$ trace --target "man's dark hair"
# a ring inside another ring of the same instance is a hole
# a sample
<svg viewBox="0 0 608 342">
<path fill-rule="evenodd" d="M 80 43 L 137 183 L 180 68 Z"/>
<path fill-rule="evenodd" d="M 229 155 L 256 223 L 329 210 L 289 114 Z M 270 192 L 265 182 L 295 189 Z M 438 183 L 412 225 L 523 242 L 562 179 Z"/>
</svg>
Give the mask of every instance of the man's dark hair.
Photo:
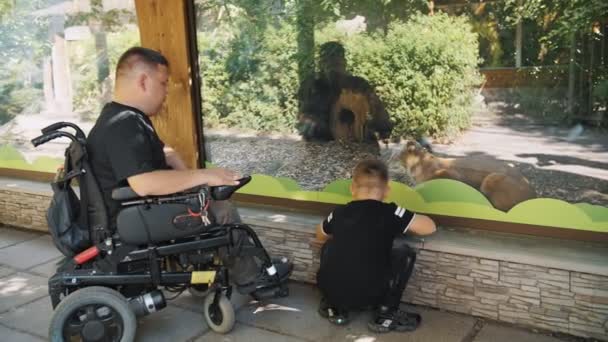
<svg viewBox="0 0 608 342">
<path fill-rule="evenodd" d="M 357 164 L 353 172 L 353 180 L 357 186 L 368 187 L 378 187 L 386 184 L 389 178 L 388 173 L 388 169 L 386 165 L 381 161 L 376 159 L 365 159 Z"/>
<path fill-rule="evenodd" d="M 149 67 L 155 68 L 159 65 L 169 66 L 168 60 L 158 51 L 142 47 L 132 47 L 122 54 L 118 61 L 116 69 L 117 74 L 132 68 L 135 64 L 139 63 L 143 63 Z"/>
</svg>

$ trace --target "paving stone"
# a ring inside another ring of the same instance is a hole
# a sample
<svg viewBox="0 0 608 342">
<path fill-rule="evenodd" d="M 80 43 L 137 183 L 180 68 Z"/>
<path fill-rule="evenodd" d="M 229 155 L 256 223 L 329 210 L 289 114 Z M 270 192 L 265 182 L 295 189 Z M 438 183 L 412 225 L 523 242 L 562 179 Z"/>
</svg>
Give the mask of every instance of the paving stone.
<svg viewBox="0 0 608 342">
<path fill-rule="evenodd" d="M 271 299 L 252 303 L 241 308 L 237 313 L 237 321 L 252 326 L 277 333 L 315 341 L 324 341 L 331 337 L 336 327 L 318 315 L 317 309 L 320 298 L 318 291 L 313 287 L 295 283 L 290 283 L 290 297 Z"/>
<path fill-rule="evenodd" d="M 223 335 L 210 331 L 199 338 L 194 341 L 196 342 L 270 342 L 291 342 L 306 341 L 301 339 L 276 333 L 269 331 L 237 323 L 234 328 L 230 333 Z"/>
<path fill-rule="evenodd" d="M 56 259 L 63 255 L 55 247 L 49 235 L 43 235 L 41 237 L 4 248 L 0 250 L 0 263 L 17 269 L 24 270 L 47 262 L 51 260 Z"/>
<path fill-rule="evenodd" d="M 42 277 L 26 273 L 19 272 L 14 274 L 9 275 L 0 279 L 0 313 L 43 297 L 48 295 L 47 286 L 47 279 Z"/>
<path fill-rule="evenodd" d="M 205 333 L 208 329 L 202 314 L 179 308 L 173 306 L 169 306 L 159 311 L 151 314 L 140 319 L 138 323 L 136 341 L 147 342 L 177 342 L 186 341 Z"/>
<path fill-rule="evenodd" d="M 352 322 L 347 326 L 343 328 L 335 327 L 332 334 L 325 341 L 363 341 L 386 342 L 453 341 L 462 341 L 465 336 L 471 331 L 475 323 L 475 319 L 464 315 L 454 314 L 425 309 L 403 306 L 409 311 L 418 312 L 422 317 L 422 322 L 419 328 L 413 332 L 402 333 L 394 332 L 383 334 L 374 334 L 368 329 L 367 324 L 372 317 L 372 312 L 361 313 L 353 317 Z"/>
<path fill-rule="evenodd" d="M 46 263 L 36 266 L 27 270 L 29 272 L 41 275 L 49 278 L 56 273 L 58 267 L 58 263 L 64 260 L 64 256 L 60 257 L 52 260 Z"/>
<path fill-rule="evenodd" d="M 550 336 L 538 334 L 520 329 L 492 324 L 486 324 L 478 334 L 474 340 L 474 342 L 515 342 L 513 341 L 522 342 L 560 342 L 561 340 Z"/>
<path fill-rule="evenodd" d="M 53 311 L 51 304 L 50 297 L 47 296 L 25 305 L 15 308 L 0 315 L 0 323 L 6 326 L 35 335 L 42 337 L 46 337 L 48 333 L 48 330 Z"/>
<path fill-rule="evenodd" d="M 180 296 L 173 300 L 167 300 L 168 304 L 182 308 L 203 314 L 203 305 L 204 297 L 198 297 L 194 296 L 186 289 Z M 242 295 L 235 289 L 233 289 L 231 301 L 235 310 L 236 311 L 244 305 L 251 301 L 251 297 L 247 295 Z M 164 291 L 165 298 L 169 298 L 175 294 L 168 292 Z"/>
<path fill-rule="evenodd" d="M 432 310 L 426 310 L 415 308 L 411 309 L 420 312 L 423 318 L 423 323 L 417 331 L 412 333 L 392 333 L 380 335 L 375 335 L 368 330 L 367 323 L 371 318 L 371 313 L 362 312 L 352 314 L 353 321 L 347 327 L 337 327 L 318 315 L 317 308 L 320 297 L 316 290 L 310 287 L 297 284 L 290 284 L 291 293 L 289 297 L 265 302 L 243 307 L 237 314 L 237 321 L 267 330 L 312 341 L 343 341 L 347 340 L 364 341 L 459 341 L 470 332 L 476 319 L 462 315 L 444 313 Z"/>
<path fill-rule="evenodd" d="M 17 271 L 7 266 L 1 266 L 0 264 L 0 278 L 16 272 Z"/>
<path fill-rule="evenodd" d="M 2 341 L 13 342 L 44 342 L 45 340 L 35 336 L 20 332 L 14 330 L 4 326 L 0 325 L 0 336 Z"/>
<path fill-rule="evenodd" d="M 0 248 L 3 248 L 7 246 L 34 239 L 40 236 L 40 234 L 13 229 L 0 227 Z"/>
</svg>

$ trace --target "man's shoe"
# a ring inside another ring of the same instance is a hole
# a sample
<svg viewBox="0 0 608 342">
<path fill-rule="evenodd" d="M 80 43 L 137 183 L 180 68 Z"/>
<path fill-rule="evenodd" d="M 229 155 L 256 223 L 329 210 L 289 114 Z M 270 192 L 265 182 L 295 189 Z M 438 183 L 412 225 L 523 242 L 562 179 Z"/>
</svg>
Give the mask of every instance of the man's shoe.
<svg viewBox="0 0 608 342">
<path fill-rule="evenodd" d="M 381 307 L 377 312 L 375 316 L 368 324 L 368 328 L 372 331 L 378 333 L 384 333 L 392 331 L 403 332 L 407 332 L 414 331 L 420 325 L 421 317 L 419 314 L 402 311 L 398 309 L 390 309 L 386 307 Z"/>
</svg>

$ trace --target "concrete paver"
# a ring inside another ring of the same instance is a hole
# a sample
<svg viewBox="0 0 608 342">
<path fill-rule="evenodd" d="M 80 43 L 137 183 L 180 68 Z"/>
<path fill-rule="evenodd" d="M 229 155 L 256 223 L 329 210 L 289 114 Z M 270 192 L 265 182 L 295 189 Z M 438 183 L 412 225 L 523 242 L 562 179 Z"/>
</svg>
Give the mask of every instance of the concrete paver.
<svg viewBox="0 0 608 342">
<path fill-rule="evenodd" d="M 18 342 L 42 342 L 47 340 L 25 333 L 20 332 L 10 328 L 0 325 L 0 336 L 3 341 Z"/>
<path fill-rule="evenodd" d="M 17 271 L 7 266 L 4 266 L 0 265 L 0 278 L 4 277 L 8 275 L 16 272 Z"/>
<path fill-rule="evenodd" d="M 169 342 L 186 341 L 201 335 L 209 329 L 205 322 L 202 314 L 172 306 L 168 306 L 160 311 L 151 314 L 138 320 L 137 334 L 136 341 L 147 342 Z"/>
<path fill-rule="evenodd" d="M 33 232 L 27 232 L 8 228 L 0 227 L 0 236 L 2 237 L 0 240 L 0 248 L 2 248 L 15 244 L 40 237 L 41 235 Z"/>
<path fill-rule="evenodd" d="M 557 338 L 539 334 L 512 327 L 502 326 L 496 324 L 488 323 L 479 332 L 473 342 L 560 342 L 561 340 Z"/>
<path fill-rule="evenodd" d="M 28 272 L 34 273 L 42 276 L 49 277 L 49 278 L 56 273 L 56 271 L 59 265 L 57 264 L 61 261 L 64 260 L 64 256 L 61 256 L 45 263 L 28 269 Z"/>
<path fill-rule="evenodd" d="M 390 342 L 417 342 L 421 341 L 446 342 L 460 342 L 472 329 L 476 321 L 474 318 L 467 316 L 442 312 L 426 309 L 407 307 L 408 311 L 418 312 L 422 317 L 422 322 L 419 328 L 413 332 L 399 333 L 401 332 L 394 332 L 383 334 L 374 334 L 367 328 L 367 324 L 372 317 L 372 312 L 367 312 L 361 313 L 354 317 L 352 322 L 347 326 L 343 328 L 337 327 L 333 329 L 333 333 L 326 341 L 343 341 L 350 340 L 361 341 Z"/>
<path fill-rule="evenodd" d="M 229 334 L 223 335 L 210 331 L 194 341 L 197 342 L 273 342 L 300 342 L 306 340 L 284 335 L 250 326 L 245 325 L 241 323 L 237 323 L 234 328 Z"/>
<path fill-rule="evenodd" d="M 46 296 L 30 303 L 8 311 L 0 315 L 0 324 L 25 332 L 45 338 L 48 334 L 48 330 L 53 311 L 50 300 L 50 297 Z"/>
<path fill-rule="evenodd" d="M 48 295 L 47 286 L 47 279 L 42 277 L 37 276 L 30 274 L 20 272 L 0 278 L 0 313 L 17 307 Z"/>
<path fill-rule="evenodd" d="M 15 268 L 23 270 L 44 263 L 62 256 L 61 252 L 56 249 L 49 235 L 43 235 L 43 236 L 0 249 L 0 263 Z"/>
</svg>

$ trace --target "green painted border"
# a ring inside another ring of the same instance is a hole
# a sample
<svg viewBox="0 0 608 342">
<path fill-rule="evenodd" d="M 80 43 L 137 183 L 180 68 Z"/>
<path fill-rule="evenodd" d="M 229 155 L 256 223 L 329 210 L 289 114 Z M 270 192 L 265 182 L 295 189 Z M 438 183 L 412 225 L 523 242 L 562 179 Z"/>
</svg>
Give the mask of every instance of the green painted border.
<svg viewBox="0 0 608 342">
<path fill-rule="evenodd" d="M 413 188 L 401 183 L 390 181 L 391 191 L 387 199 L 388 202 L 394 202 L 413 211 L 422 213 L 461 217 L 506 222 L 608 233 L 608 208 L 585 203 L 571 204 L 567 202 L 555 199 L 543 198 L 533 199 L 520 203 L 506 213 L 494 208 L 484 196 L 475 189 L 461 182 L 447 179 L 437 179 L 420 184 Z M 277 178 L 266 175 L 254 174 L 251 182 L 237 192 L 239 193 L 336 204 L 344 204 L 352 200 L 349 189 L 350 180 L 337 180 L 328 185 L 321 191 L 302 191 L 295 181 L 285 178 Z"/>
</svg>

